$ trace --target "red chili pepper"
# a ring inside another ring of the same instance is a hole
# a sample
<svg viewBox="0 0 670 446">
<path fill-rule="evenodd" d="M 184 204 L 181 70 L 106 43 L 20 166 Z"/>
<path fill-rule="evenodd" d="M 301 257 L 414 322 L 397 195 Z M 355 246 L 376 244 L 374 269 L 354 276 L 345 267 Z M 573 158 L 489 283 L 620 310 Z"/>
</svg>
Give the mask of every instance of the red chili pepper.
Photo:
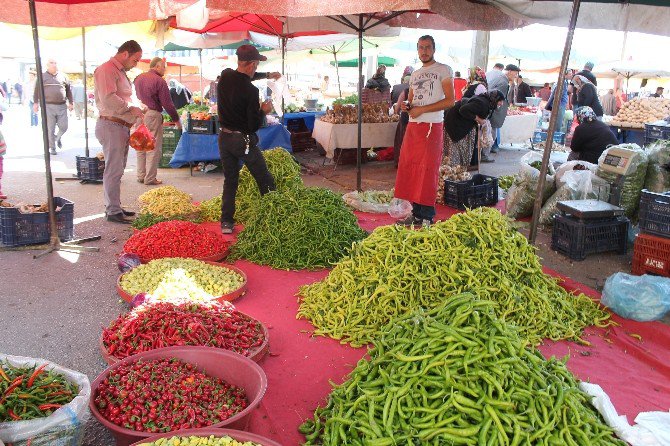
<svg viewBox="0 0 670 446">
<path fill-rule="evenodd" d="M 11 380 L 1 367 L 0 368 L 0 376 L 6 381 L 11 381 Z"/>
<path fill-rule="evenodd" d="M 52 409 L 57 409 L 63 406 L 60 404 L 53 403 L 49 404 L 43 404 L 37 407 L 41 410 L 44 411 Z"/>
<path fill-rule="evenodd" d="M 10 409 L 9 411 L 8 409 L 8 415 L 13 419 L 19 421 L 17 420 L 22 420 L 20 419 L 22 418 L 17 415 Z"/>
<path fill-rule="evenodd" d="M 44 369 L 47 365 L 47 363 L 46 363 L 36 369 L 30 377 L 27 383 L 27 388 L 31 388 L 33 384 L 38 375 L 41 374 Z"/>
<path fill-rule="evenodd" d="M 23 381 L 23 375 L 22 375 L 18 377 L 8 386 L 8 387 L 5 392 L 2 399 L 0 399 L 0 404 L 2 404 L 11 393 L 19 386 L 20 386 Z"/>
</svg>

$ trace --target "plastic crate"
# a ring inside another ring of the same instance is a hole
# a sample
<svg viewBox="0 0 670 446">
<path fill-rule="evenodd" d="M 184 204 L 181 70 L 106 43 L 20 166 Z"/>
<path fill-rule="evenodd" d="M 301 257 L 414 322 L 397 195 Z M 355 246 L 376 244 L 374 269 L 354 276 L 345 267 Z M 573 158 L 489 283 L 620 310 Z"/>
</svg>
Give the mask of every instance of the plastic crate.
<svg viewBox="0 0 670 446">
<path fill-rule="evenodd" d="M 306 124 L 303 118 L 291 118 L 286 120 L 286 126 L 290 133 L 298 133 L 307 132 L 311 133 Z"/>
<path fill-rule="evenodd" d="M 532 143 L 539 143 L 547 141 L 547 132 L 541 131 L 535 131 L 533 136 Z M 564 132 L 555 132 L 553 136 L 553 141 L 564 145 L 566 136 Z"/>
<path fill-rule="evenodd" d="M 312 138 L 312 134 L 309 130 L 305 132 L 301 132 L 291 133 L 291 147 L 294 152 L 299 152 L 316 148 L 316 141 Z"/>
<path fill-rule="evenodd" d="M 50 241 L 50 229 L 49 216 L 48 212 L 41 212 L 29 214 L 23 214 L 16 208 L 0 207 L 0 240 L 4 246 L 15 246 L 37 244 L 45 243 Z M 73 222 L 74 208 L 74 203 L 64 198 L 58 197 L 54 197 L 54 205 L 61 210 L 56 210 L 56 217 L 59 237 L 63 241 L 74 239 L 74 226 Z"/>
<path fill-rule="evenodd" d="M 606 221 L 586 222 L 575 219 L 569 216 L 557 215 L 554 219 L 551 248 L 567 256 L 573 260 L 584 260 L 587 255 L 592 254 L 613 251 L 623 254 L 627 252 L 629 220 L 625 217 L 619 217 Z"/>
<path fill-rule="evenodd" d="M 635 240 L 632 269 L 633 274 L 642 275 L 648 273 L 670 277 L 670 239 L 663 238 L 647 234 L 639 234 Z"/>
<path fill-rule="evenodd" d="M 444 202 L 448 206 L 462 210 L 491 205 L 495 205 L 498 201 L 498 178 L 480 174 L 475 174 L 471 180 L 457 182 L 449 180 L 445 180 L 444 196 Z"/>
<path fill-rule="evenodd" d="M 648 144 L 657 140 L 670 140 L 670 126 L 659 125 L 645 124 L 645 128 L 644 135 L 645 144 Z"/>
<path fill-rule="evenodd" d="M 164 168 L 169 167 L 169 164 L 179 142 L 182 132 L 180 129 L 175 126 L 163 126 L 163 141 L 162 146 L 161 159 L 159 163 L 159 167 Z"/>
<path fill-rule="evenodd" d="M 215 129 L 214 125 L 215 121 L 214 119 L 202 120 L 193 119 L 189 117 L 187 120 L 187 132 L 197 134 L 215 134 Z"/>
<path fill-rule="evenodd" d="M 77 178 L 83 182 L 102 182 L 105 166 L 105 161 L 95 157 L 76 156 Z"/>
<path fill-rule="evenodd" d="M 641 232 L 655 235 L 666 238 L 670 237 L 670 191 L 663 193 L 655 193 L 645 189 L 642 191 L 639 209 L 639 227 Z"/>
</svg>

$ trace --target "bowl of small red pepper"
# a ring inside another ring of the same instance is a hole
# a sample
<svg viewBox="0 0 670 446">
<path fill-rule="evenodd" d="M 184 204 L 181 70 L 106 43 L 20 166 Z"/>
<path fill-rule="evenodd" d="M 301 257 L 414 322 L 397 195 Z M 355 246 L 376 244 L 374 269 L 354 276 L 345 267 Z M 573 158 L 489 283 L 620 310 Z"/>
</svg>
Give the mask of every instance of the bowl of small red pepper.
<svg viewBox="0 0 670 446">
<path fill-rule="evenodd" d="M 211 347 L 177 346 L 153 350 L 128 357 L 108 367 L 93 381 L 89 408 L 96 419 L 111 431 L 116 440 L 117 446 L 127 446 L 159 434 L 194 428 L 225 428 L 245 430 L 252 410 L 260 404 L 267 387 L 267 377 L 261 368 L 251 360 L 236 353 Z"/>
<path fill-rule="evenodd" d="M 262 323 L 243 313 L 236 310 L 232 304 L 215 302 L 205 303 L 189 303 L 153 302 L 139 306 L 115 319 L 102 332 L 99 342 L 101 353 L 106 362 L 111 365 L 128 356 L 159 348 L 184 345 L 205 346 L 229 350 L 259 362 L 269 350 L 269 332 Z"/>
<path fill-rule="evenodd" d="M 170 257 L 193 258 L 206 261 L 217 261 L 222 259 L 228 254 L 229 244 L 225 239 L 222 234 L 211 231 L 200 225 L 189 221 L 171 220 L 155 224 L 135 233 L 125 242 L 123 252 L 137 254 L 143 263 L 156 259 Z"/>
<path fill-rule="evenodd" d="M 239 442 L 251 442 L 263 446 L 281 446 L 281 444 L 266 438 L 252 433 L 227 429 L 189 429 L 153 436 L 147 439 L 133 444 L 133 446 L 140 446 L 144 444 L 155 442 L 163 438 L 181 437 L 186 438 L 194 436 L 197 437 L 206 437 L 214 436 L 215 438 L 228 437 Z"/>
</svg>

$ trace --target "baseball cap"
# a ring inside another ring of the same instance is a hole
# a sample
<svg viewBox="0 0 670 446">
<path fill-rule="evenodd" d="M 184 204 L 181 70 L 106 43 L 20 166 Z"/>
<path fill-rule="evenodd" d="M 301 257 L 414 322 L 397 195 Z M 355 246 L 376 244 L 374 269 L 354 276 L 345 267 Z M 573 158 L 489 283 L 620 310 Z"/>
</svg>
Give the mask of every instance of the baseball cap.
<svg viewBox="0 0 670 446">
<path fill-rule="evenodd" d="M 237 48 L 236 53 L 238 60 L 243 61 L 267 61 L 267 57 L 263 56 L 258 52 L 257 48 L 251 45 L 245 44 Z"/>
<path fill-rule="evenodd" d="M 513 71 L 520 72 L 520 68 L 517 66 L 513 64 L 508 64 L 505 68 L 506 71 Z"/>
</svg>

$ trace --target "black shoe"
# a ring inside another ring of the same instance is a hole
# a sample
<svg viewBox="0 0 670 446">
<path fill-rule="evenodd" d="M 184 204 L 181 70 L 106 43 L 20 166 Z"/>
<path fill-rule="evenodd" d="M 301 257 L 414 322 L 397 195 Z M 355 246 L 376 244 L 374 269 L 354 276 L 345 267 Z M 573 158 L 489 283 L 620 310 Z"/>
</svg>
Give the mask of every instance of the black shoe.
<svg viewBox="0 0 670 446">
<path fill-rule="evenodd" d="M 223 234 L 231 234 L 233 233 L 234 223 L 230 222 L 222 222 L 221 225 L 221 230 Z"/>
<path fill-rule="evenodd" d="M 491 153 L 498 153 L 499 151 L 499 147 L 492 147 L 490 150 Z"/>
<path fill-rule="evenodd" d="M 132 217 L 136 215 L 136 213 L 132 211 L 128 211 L 124 209 L 122 209 L 122 212 L 124 216 L 128 217 Z"/>
<path fill-rule="evenodd" d="M 480 160 L 481 163 L 491 163 L 495 162 L 495 160 L 484 155 L 483 154 Z"/>
<path fill-rule="evenodd" d="M 126 224 L 130 224 L 134 221 L 133 220 L 128 218 L 121 213 L 116 214 L 108 215 L 107 214 L 106 219 L 107 221 L 112 222 Z"/>
<path fill-rule="evenodd" d="M 60 138 L 59 137 L 57 141 L 56 142 L 56 143 L 58 147 L 58 148 L 62 148 L 62 142 Z"/>
<path fill-rule="evenodd" d="M 397 219 L 396 224 L 400 225 L 409 226 L 419 226 L 422 224 L 423 220 L 418 218 L 411 214 L 410 215 L 403 219 L 398 220 Z"/>
<path fill-rule="evenodd" d="M 51 155 L 57 155 L 57 153 L 56 149 L 50 149 L 49 151 Z"/>
</svg>

